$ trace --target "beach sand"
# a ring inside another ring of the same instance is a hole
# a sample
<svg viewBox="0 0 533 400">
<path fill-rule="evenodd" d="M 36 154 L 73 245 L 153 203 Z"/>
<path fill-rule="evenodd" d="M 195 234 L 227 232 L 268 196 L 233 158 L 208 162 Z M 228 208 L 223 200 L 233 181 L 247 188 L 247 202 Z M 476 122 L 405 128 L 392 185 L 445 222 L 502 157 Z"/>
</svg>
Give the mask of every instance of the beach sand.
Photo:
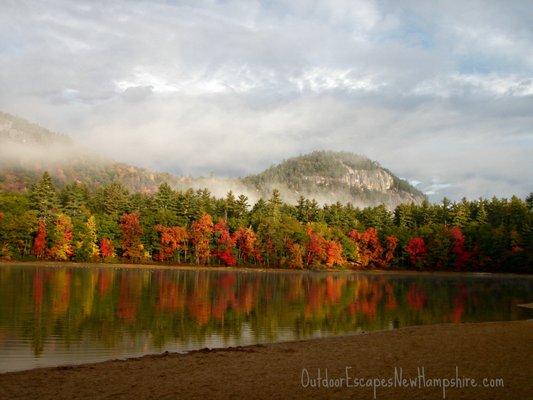
<svg viewBox="0 0 533 400">
<path fill-rule="evenodd" d="M 310 380 L 304 375 L 304 384 L 317 377 L 319 368 L 323 378 L 326 370 L 329 378 L 344 378 L 349 367 L 350 384 L 354 385 L 354 378 L 393 378 L 395 366 L 407 378 L 417 378 L 417 367 L 424 367 L 425 378 L 454 378 L 458 366 L 459 376 L 477 379 L 478 387 L 446 389 L 446 399 L 533 399 L 533 321 L 506 322 L 459 324 L 447 324 L 403 328 L 396 330 L 311 340 L 215 350 L 202 350 L 182 355 L 168 354 L 68 367 L 48 368 L 0 374 L 0 399 L 221 399 L 334 398 L 373 399 L 374 393 L 372 387 L 344 387 L 330 388 L 302 387 L 302 372 L 304 368 L 308 371 Z M 408 387 L 380 388 L 376 390 L 377 399 L 443 399 L 442 387 Z M 502 378 L 504 387 L 496 388 L 482 387 L 483 378 Z"/>
</svg>

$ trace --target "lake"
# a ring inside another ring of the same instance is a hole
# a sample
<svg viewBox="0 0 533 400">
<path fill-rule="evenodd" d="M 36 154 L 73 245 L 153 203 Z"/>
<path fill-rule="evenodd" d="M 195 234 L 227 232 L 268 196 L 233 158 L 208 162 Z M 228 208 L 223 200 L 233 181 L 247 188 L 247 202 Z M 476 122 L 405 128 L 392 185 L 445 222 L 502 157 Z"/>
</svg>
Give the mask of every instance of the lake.
<svg viewBox="0 0 533 400">
<path fill-rule="evenodd" d="M 92 265 L 84 268 L 5 264 L 0 266 L 0 372 L 130 357 L 167 351 L 182 352 L 208 347 L 224 347 L 293 340 L 368 331 L 393 329 L 412 325 L 524 319 L 528 312 L 515 305 L 532 301 L 533 278 L 529 276 L 454 274 L 355 273 L 349 272 L 328 273 L 310 272 L 209 270 L 205 269 L 168 269 L 114 268 L 104 265 Z"/>
</svg>

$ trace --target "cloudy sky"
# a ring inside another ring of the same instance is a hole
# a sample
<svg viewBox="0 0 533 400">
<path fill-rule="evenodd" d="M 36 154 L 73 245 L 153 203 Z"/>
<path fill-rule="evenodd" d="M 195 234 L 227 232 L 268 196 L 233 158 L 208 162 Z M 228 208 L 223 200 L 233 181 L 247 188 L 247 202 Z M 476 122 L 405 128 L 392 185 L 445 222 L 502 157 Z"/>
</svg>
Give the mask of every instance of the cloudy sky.
<svg viewBox="0 0 533 400">
<path fill-rule="evenodd" d="M 346 150 L 369 156 L 427 192 L 431 199 L 488 196 L 524 195 L 533 190 L 533 5 L 532 1 L 342 1 L 198 1 L 45 1 L 1 0 L 0 5 L 0 109 L 64 133 L 119 160 L 181 174 L 239 176 L 258 171 L 285 158 L 319 149 Z"/>
</svg>

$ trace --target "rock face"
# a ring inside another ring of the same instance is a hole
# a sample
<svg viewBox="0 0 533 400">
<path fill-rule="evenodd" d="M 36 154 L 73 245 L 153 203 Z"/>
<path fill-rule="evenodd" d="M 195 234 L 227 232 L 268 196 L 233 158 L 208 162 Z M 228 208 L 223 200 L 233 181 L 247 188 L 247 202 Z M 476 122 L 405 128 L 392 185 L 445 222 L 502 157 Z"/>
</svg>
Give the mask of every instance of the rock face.
<svg viewBox="0 0 533 400">
<path fill-rule="evenodd" d="M 363 156 L 344 152 L 317 151 L 309 154 L 289 159 L 256 175 L 251 175 L 240 179 L 215 177 L 202 178 L 182 177 L 165 173 L 156 172 L 106 159 L 78 145 L 67 136 L 54 133 L 22 119 L 0 112 L 0 190 L 25 190 L 47 170 L 59 186 L 75 181 L 84 183 L 90 187 L 96 187 L 116 180 L 132 191 L 154 192 L 163 181 L 180 190 L 208 188 L 216 197 L 222 197 L 230 190 L 237 194 L 245 194 L 253 203 L 261 197 L 268 198 L 274 189 L 278 189 L 286 202 L 296 203 L 301 195 L 323 204 L 338 202 L 362 206 L 385 204 L 390 209 L 403 202 L 419 203 L 426 197 L 415 188 L 375 162 Z"/>
<path fill-rule="evenodd" d="M 282 196 L 286 201 L 294 202 L 301 196 L 315 199 L 320 203 L 348 202 L 358 206 L 363 206 L 383 204 L 391 208 L 403 202 L 421 203 L 425 198 L 423 194 L 407 182 L 399 178 L 375 162 L 363 156 L 345 152 L 317 151 L 312 153 L 298 157 L 292 158 L 272 167 L 261 173 L 244 178 L 243 182 L 255 187 L 261 196 L 266 197 L 270 191 L 276 188 L 281 191 Z"/>
</svg>

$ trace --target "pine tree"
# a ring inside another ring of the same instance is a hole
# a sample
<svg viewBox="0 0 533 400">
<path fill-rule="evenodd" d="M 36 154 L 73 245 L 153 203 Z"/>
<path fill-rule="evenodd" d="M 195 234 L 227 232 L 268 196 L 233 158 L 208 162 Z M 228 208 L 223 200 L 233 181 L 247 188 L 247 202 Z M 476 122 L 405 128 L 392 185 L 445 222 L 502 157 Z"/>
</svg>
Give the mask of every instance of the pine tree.
<svg viewBox="0 0 533 400">
<path fill-rule="evenodd" d="M 168 183 L 165 182 L 160 185 L 157 192 L 155 196 L 155 203 L 157 208 L 160 209 L 176 211 L 175 198 L 175 193 Z"/>
<path fill-rule="evenodd" d="M 48 172 L 44 172 L 40 181 L 31 187 L 30 194 L 31 205 L 33 209 L 38 211 L 40 217 L 47 218 L 59 208 L 59 200 L 57 191 Z"/>
</svg>

